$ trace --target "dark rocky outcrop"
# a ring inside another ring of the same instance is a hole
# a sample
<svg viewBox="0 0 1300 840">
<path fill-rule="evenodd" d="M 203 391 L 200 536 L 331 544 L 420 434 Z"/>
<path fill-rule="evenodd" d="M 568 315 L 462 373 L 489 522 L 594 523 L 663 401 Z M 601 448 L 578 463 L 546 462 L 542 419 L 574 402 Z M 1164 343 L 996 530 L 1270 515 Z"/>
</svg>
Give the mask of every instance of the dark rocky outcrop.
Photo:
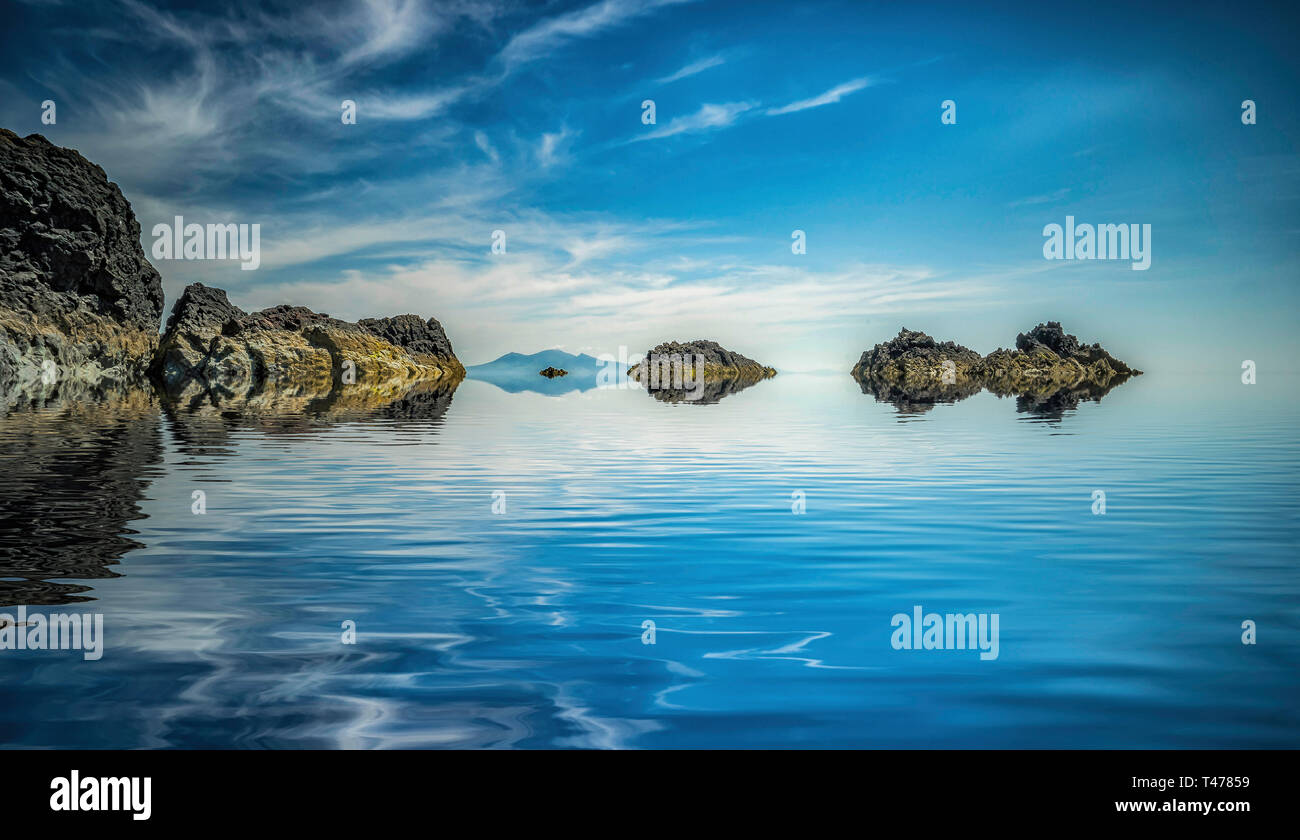
<svg viewBox="0 0 1300 840">
<path fill-rule="evenodd" d="M 699 369 L 702 362 L 702 372 L 705 378 L 722 378 L 743 376 L 761 379 L 776 375 L 774 369 L 733 351 L 729 351 L 716 342 L 709 340 L 695 340 L 687 342 L 670 341 L 661 343 L 647 352 L 645 357 L 646 361 L 655 360 L 661 365 L 673 363 L 677 360 L 690 361 L 694 369 Z M 644 361 L 630 367 L 628 375 L 639 382 L 643 373 L 649 375 Z"/>
<path fill-rule="evenodd" d="M 851 372 L 857 378 L 896 383 L 914 382 L 920 388 L 955 378 L 964 380 L 969 378 L 971 370 L 982 359 L 978 353 L 951 341 L 939 342 L 923 332 L 907 330 L 904 326 L 895 338 L 864 352 Z"/>
<path fill-rule="evenodd" d="M 566 376 L 569 372 L 567 370 L 559 369 L 549 365 L 548 367 L 540 371 L 539 374 L 549 379 Z"/>
<path fill-rule="evenodd" d="M 0 128 L 0 389 L 47 391 L 61 382 L 87 384 L 141 381 L 158 342 L 157 330 L 164 303 L 160 276 L 146 258 L 140 243 L 140 228 L 126 199 L 101 169 L 73 150 L 57 147 L 38 134 L 24 138 Z"/>
<path fill-rule="evenodd" d="M 1017 336 L 1015 350 L 998 349 L 986 356 L 950 341 L 941 343 L 922 333 L 902 329 L 897 337 L 864 353 L 851 372 L 864 391 L 896 406 L 902 413 L 917 413 L 937 404 L 965 399 L 986 388 L 998 396 L 1017 396 L 1019 410 L 1048 418 L 1058 418 L 1083 400 L 1096 400 L 1129 378 L 1142 373 L 1110 355 L 1099 344 L 1085 345 L 1064 330 L 1059 322 L 1047 322 Z"/>
<path fill-rule="evenodd" d="M 998 349 L 984 358 L 974 372 L 995 393 L 1004 394 L 1033 392 L 1043 394 L 1083 385 L 1112 386 L 1141 373 L 1112 356 L 1098 344 L 1082 345 L 1075 336 L 1066 333 L 1058 321 L 1038 325 L 1028 333 L 1017 335 L 1015 350 Z"/>
<path fill-rule="evenodd" d="M 378 399 L 387 399 L 423 380 L 460 381 L 466 374 L 439 322 L 412 315 L 364 320 L 354 324 L 299 306 L 280 305 L 249 314 L 229 302 L 224 291 L 192 283 L 175 304 L 160 345 L 153 372 L 171 397 L 188 401 L 204 397 L 229 404 L 233 399 L 293 401 L 323 399 L 338 389 L 351 388 L 373 394 Z"/>
<path fill-rule="evenodd" d="M 726 348 L 712 340 L 696 340 L 687 342 L 662 342 L 647 352 L 643 361 L 629 368 L 628 377 L 646 386 L 651 396 L 663 402 L 703 404 L 716 403 L 722 398 L 776 375 L 776 370 Z"/>
</svg>

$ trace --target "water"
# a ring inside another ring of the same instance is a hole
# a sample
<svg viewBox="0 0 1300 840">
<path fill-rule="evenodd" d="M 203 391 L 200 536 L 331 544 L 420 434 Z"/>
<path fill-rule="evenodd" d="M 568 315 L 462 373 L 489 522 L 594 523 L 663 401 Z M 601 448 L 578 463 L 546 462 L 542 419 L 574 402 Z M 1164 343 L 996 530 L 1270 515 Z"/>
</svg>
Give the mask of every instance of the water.
<svg viewBox="0 0 1300 840">
<path fill-rule="evenodd" d="M 13 747 L 1300 747 L 1300 604 L 1297 380 L 1283 377 L 1244 387 L 1231 369 L 1216 377 L 1148 373 L 1079 408 L 1036 414 L 989 393 L 911 413 L 866 396 L 848 375 L 781 375 L 707 405 L 667 405 L 637 391 L 584 390 L 551 397 L 469 380 L 441 402 L 246 415 L 167 410 L 145 393 L 99 403 L 13 409 L 0 424 L 0 603 L 33 611 L 103 613 L 105 655 L 86 662 L 79 651 L 0 651 L 0 744 Z M 999 614 L 999 652 L 894 650 L 891 617 L 917 605 L 926 611 Z M 1242 621 L 1257 622 L 1258 645 L 1242 645 Z M 1106 514 L 1093 514 L 1093 490 L 1106 492 Z M 356 645 L 342 644 L 343 622 L 355 621 Z M 192 513 L 194 490 L 206 493 L 206 514 Z M 642 644 L 644 621 L 656 623 L 655 644 Z M 793 492 L 804 491 L 806 513 L 792 513 Z"/>
</svg>

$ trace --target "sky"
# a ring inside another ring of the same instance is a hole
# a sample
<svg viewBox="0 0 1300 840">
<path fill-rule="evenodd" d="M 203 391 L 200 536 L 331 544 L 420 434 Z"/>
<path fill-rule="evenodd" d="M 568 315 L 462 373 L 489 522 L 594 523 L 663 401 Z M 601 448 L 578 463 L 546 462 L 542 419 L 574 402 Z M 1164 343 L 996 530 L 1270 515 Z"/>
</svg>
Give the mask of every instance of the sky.
<svg viewBox="0 0 1300 840">
<path fill-rule="evenodd" d="M 235 261 L 156 261 L 170 305 L 189 282 L 220 286 L 246 311 L 287 302 L 350 319 L 410 312 L 440 319 L 465 364 L 554 347 L 576 352 L 637 355 L 660 341 L 709 338 L 781 370 L 847 370 L 864 350 L 908 327 L 988 353 L 1046 319 L 1146 370 L 1238 371 L 1245 358 L 1268 370 L 1296 371 L 1300 225 L 1300 63 L 1292 56 L 1298 13 L 1290 4 L 1132 4 L 779 2 L 366 0 L 312 3 L 9 0 L 0 32 L 0 126 L 80 150 L 122 188 L 140 220 L 147 254 L 156 222 L 260 224 L 261 267 L 244 272 Z M 1151 225 L 1151 268 L 1135 272 L 1128 261 L 1045 260 L 1043 227 L 1077 223 Z M 1256 124 L 1242 124 L 1243 100 L 1255 101 Z M 356 102 L 356 124 L 342 121 L 343 100 Z M 56 103 L 55 124 L 42 123 L 44 101 Z M 804 231 L 806 252 L 793 253 L 793 231 Z M 493 253 L 493 231 L 504 231 L 505 253 Z M 955 122 L 943 122 L 945 100 L 955 103 Z"/>
</svg>

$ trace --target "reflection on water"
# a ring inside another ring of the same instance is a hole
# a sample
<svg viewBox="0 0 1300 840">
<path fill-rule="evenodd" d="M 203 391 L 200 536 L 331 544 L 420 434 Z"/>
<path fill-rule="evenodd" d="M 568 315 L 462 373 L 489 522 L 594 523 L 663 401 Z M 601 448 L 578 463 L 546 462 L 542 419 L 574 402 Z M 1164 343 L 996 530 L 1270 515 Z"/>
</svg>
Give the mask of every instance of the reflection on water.
<svg viewBox="0 0 1300 840">
<path fill-rule="evenodd" d="M 959 377 L 952 383 L 929 381 L 919 383 L 868 377 L 855 379 L 864 394 L 874 396 L 878 402 L 888 403 L 897 409 L 901 420 L 910 419 L 924 414 L 940 404 L 952 404 L 972 397 L 985 389 L 999 397 L 1015 397 L 1017 411 L 1037 420 L 1058 423 L 1085 402 L 1100 402 L 1104 396 L 1131 378 L 1120 374 L 1103 383 L 1084 381 L 1063 387 L 1049 385 L 1036 389 L 1023 384 L 1019 386 L 986 384 L 967 377 Z"/>
<path fill-rule="evenodd" d="M 0 651 L 0 746 L 484 747 L 859 746 L 1300 747 L 1296 541 L 1299 515 L 1296 381 L 1243 388 L 1233 372 L 1180 382 L 1151 373 L 1110 394 L 1045 395 L 1022 403 L 1028 411 L 1069 419 L 1072 436 L 1017 421 L 991 393 L 898 425 L 893 404 L 866 400 L 850 378 L 785 375 L 702 411 L 661 410 L 632 390 L 513 395 L 474 379 L 449 389 L 291 405 L 174 405 L 148 394 L 11 408 L 0 421 L 0 590 L 6 603 L 103 612 L 106 654 L 90 663 L 72 651 Z M 1001 614 L 1000 658 L 987 662 L 961 651 L 893 651 L 891 617 L 916 605 L 935 610 Z M 1242 620 L 1258 622 L 1260 644 L 1240 644 Z M 1106 514 L 1091 513 L 1095 489 L 1107 492 Z M 655 645 L 641 644 L 645 620 L 657 625 Z M 356 645 L 343 644 L 344 622 L 356 622 Z M 192 513 L 193 491 L 206 493 L 206 512 Z"/>
<path fill-rule="evenodd" d="M 893 405 L 901 416 L 908 418 L 925 414 L 939 404 L 951 404 L 969 398 L 984 389 L 982 385 L 968 379 L 950 384 L 931 382 L 921 385 L 911 385 L 901 382 L 865 377 L 857 380 L 863 394 L 874 396 L 877 401 Z"/>
<path fill-rule="evenodd" d="M 736 394 L 769 378 L 763 375 L 742 374 L 731 376 L 709 375 L 691 388 L 653 387 L 646 388 L 646 392 L 657 401 L 673 404 L 708 405 L 716 404 L 726 397 Z"/>
<path fill-rule="evenodd" d="M 1001 389 L 990 386 L 990 391 L 1000 397 L 1015 396 L 1018 413 L 1025 413 L 1038 420 L 1060 422 L 1069 414 L 1077 410 L 1083 402 L 1100 402 L 1104 396 L 1129 380 L 1129 376 L 1119 375 L 1104 383 L 1084 382 L 1058 389 L 1044 389 L 1040 391 L 1027 391 L 1023 389 Z"/>
<path fill-rule="evenodd" d="M 499 370 L 486 367 L 470 368 L 467 375 L 472 379 L 488 382 L 508 393 L 530 392 L 553 396 L 560 396 L 568 393 L 589 391 L 599 387 L 600 370 L 596 368 L 574 369 L 561 377 L 547 378 L 530 368 L 526 371 L 512 370 Z"/>
<path fill-rule="evenodd" d="M 64 604 L 88 600 L 89 582 L 116 576 L 120 556 L 143 545 L 133 538 L 132 521 L 143 517 L 138 505 L 162 456 L 157 402 L 152 392 L 136 391 L 122 393 L 78 394 L 71 398 L 56 394 L 10 407 L 0 424 L 0 606 L 19 604 Z"/>
</svg>

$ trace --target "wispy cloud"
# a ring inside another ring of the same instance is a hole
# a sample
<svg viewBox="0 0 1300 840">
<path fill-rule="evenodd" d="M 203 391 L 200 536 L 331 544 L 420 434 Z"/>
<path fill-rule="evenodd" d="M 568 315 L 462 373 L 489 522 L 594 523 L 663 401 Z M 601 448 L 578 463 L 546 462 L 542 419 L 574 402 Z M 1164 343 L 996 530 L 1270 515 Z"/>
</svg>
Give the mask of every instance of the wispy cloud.
<svg viewBox="0 0 1300 840">
<path fill-rule="evenodd" d="M 476 147 L 481 151 L 494 163 L 500 163 L 500 155 L 498 151 L 483 131 L 479 130 L 474 132 L 474 139 Z"/>
<path fill-rule="evenodd" d="M 519 65 L 545 56 L 571 40 L 589 37 L 623 24 L 636 17 L 644 15 L 663 7 L 690 2 L 694 0 L 603 0 L 596 4 L 546 20 L 514 36 L 497 56 L 508 72 Z"/>
<path fill-rule="evenodd" d="M 656 84 L 667 84 L 696 75 L 711 68 L 724 64 L 726 60 L 720 55 L 715 55 L 689 64 L 669 75 L 656 80 Z"/>
<path fill-rule="evenodd" d="M 566 127 L 562 127 L 559 132 L 548 132 L 542 134 L 537 151 L 537 161 L 544 168 L 549 168 L 561 161 L 565 154 L 567 146 L 575 134 Z"/>
<path fill-rule="evenodd" d="M 840 84 L 815 97 L 794 102 L 784 106 L 769 109 L 766 113 L 769 116 L 788 114 L 839 102 L 844 97 L 872 85 L 874 81 L 870 78 L 864 77 Z"/>
<path fill-rule="evenodd" d="M 627 142 L 636 142 L 663 138 L 688 133 L 698 133 L 716 130 L 730 126 L 743 114 L 755 108 L 758 103 L 750 102 L 736 102 L 719 104 L 705 104 L 697 111 L 691 114 L 673 119 L 665 125 L 647 133 L 633 137 Z"/>
</svg>

